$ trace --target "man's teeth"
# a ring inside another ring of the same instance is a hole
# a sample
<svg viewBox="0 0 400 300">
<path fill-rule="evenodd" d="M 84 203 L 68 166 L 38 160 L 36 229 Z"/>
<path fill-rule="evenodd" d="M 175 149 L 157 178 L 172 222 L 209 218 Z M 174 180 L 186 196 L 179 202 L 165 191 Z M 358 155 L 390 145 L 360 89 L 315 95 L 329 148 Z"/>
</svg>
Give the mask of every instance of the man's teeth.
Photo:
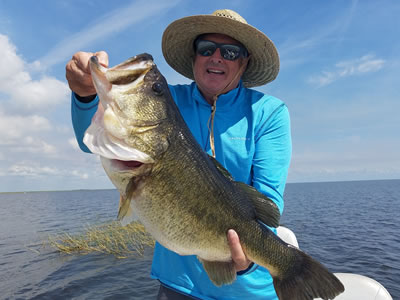
<svg viewBox="0 0 400 300">
<path fill-rule="evenodd" d="M 207 69 L 208 73 L 221 74 L 225 73 L 224 72 L 219 70 L 208 69 L 208 71 Z"/>
</svg>

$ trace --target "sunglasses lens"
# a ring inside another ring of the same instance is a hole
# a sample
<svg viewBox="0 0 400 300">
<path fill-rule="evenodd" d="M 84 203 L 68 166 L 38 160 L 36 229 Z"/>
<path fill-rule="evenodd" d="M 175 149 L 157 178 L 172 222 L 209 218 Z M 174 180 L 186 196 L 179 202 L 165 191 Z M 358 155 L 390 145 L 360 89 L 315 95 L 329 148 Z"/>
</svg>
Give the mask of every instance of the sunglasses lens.
<svg viewBox="0 0 400 300">
<path fill-rule="evenodd" d="M 237 60 L 235 59 L 239 58 L 241 51 L 240 52 L 241 48 L 239 46 L 231 45 L 223 45 L 219 48 L 221 49 L 221 54 L 225 60 Z"/>
<path fill-rule="evenodd" d="M 204 56 L 210 56 L 216 51 L 217 47 L 218 46 L 214 43 L 210 41 L 201 40 L 197 42 L 196 50 L 197 54 Z"/>
</svg>

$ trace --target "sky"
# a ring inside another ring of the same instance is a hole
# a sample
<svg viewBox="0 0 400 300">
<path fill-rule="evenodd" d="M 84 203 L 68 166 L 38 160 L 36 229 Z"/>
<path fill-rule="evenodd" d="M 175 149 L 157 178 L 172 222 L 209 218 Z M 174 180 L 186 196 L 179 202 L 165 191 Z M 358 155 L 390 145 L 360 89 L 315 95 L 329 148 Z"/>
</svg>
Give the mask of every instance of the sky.
<svg viewBox="0 0 400 300">
<path fill-rule="evenodd" d="M 28 1 L 0 0 L 0 192 L 113 188 L 97 157 L 79 150 L 72 129 L 70 109 L 70 92 L 65 77 L 65 65 L 75 52 L 105 50 L 109 55 L 111 67 L 134 55 L 145 52 L 151 53 L 160 70 L 171 84 L 191 82 L 175 72 L 165 63 L 161 51 L 161 36 L 167 25 L 176 19 L 191 15 L 210 14 L 216 9 L 229 8 L 238 12 L 253 26 L 264 32 L 275 44 L 280 55 L 281 69 L 276 80 L 256 90 L 275 96 L 285 102 L 290 111 L 293 143 L 293 154 L 287 182 L 306 182 L 393 179 L 400 179 L 400 1 L 394 0 L 273 1 L 165 0 L 104 1 L 52 0 Z"/>
</svg>

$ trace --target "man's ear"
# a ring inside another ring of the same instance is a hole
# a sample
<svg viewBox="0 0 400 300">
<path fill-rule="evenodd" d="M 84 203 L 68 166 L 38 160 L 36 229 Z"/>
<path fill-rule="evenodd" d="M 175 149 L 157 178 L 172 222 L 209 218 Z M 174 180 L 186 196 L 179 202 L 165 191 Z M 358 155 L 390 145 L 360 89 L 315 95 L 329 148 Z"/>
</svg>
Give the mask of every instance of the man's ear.
<svg viewBox="0 0 400 300">
<path fill-rule="evenodd" d="M 241 57 L 241 61 L 240 72 L 241 72 L 240 76 L 241 78 L 243 74 L 246 70 L 250 59 L 250 55 L 246 56 L 248 57 L 242 58 Z"/>
</svg>

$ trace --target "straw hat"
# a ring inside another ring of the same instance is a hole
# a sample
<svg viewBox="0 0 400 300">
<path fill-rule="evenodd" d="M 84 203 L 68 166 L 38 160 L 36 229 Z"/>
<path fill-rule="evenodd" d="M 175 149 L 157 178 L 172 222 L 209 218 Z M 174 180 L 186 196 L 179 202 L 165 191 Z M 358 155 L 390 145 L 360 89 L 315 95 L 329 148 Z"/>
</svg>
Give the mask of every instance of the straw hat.
<svg viewBox="0 0 400 300">
<path fill-rule="evenodd" d="M 242 77 L 243 82 L 246 87 L 253 87 L 263 85 L 274 80 L 279 72 L 279 56 L 274 44 L 266 35 L 251 25 L 247 24 L 246 20 L 237 13 L 228 9 L 217 10 L 210 15 L 201 15 L 191 16 L 179 19 L 171 23 L 166 29 L 163 34 L 162 41 L 162 48 L 163 54 L 168 64 L 179 73 L 188 78 L 194 80 L 192 65 L 194 54 L 193 43 L 197 36 L 207 33 L 218 33 L 227 35 L 243 44 L 251 55 L 248 66 Z"/>
</svg>

